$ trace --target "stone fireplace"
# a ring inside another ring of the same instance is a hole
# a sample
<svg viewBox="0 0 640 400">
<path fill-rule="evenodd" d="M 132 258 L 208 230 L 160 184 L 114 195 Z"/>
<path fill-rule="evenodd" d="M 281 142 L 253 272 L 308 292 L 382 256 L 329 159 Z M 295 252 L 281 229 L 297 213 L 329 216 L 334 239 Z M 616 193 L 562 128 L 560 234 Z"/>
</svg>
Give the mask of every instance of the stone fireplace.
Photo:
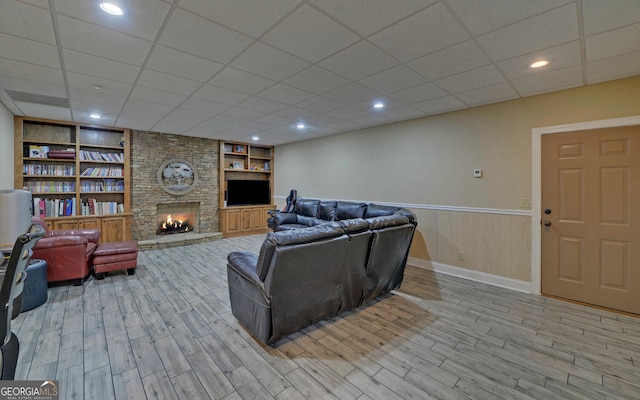
<svg viewBox="0 0 640 400">
<path fill-rule="evenodd" d="M 156 235 L 178 234 L 190 232 L 199 233 L 199 210 L 200 206 L 199 202 L 178 202 L 174 203 L 156 204 L 157 211 L 156 214 L 159 219 L 157 224 Z"/>
</svg>

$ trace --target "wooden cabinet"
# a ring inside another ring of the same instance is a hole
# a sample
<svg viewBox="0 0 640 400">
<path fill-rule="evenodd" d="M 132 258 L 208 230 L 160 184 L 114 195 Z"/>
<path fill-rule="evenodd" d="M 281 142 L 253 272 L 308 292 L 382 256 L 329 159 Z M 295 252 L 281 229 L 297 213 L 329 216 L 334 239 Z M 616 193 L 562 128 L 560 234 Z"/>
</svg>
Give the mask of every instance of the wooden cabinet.
<svg viewBox="0 0 640 400">
<path fill-rule="evenodd" d="M 14 120 L 14 154 L 15 164 L 14 187 L 32 191 L 34 214 L 44 218 L 55 229 L 103 228 L 102 241 L 119 241 L 130 236 L 128 221 L 130 214 L 130 130 L 79 124 L 75 123 L 16 116 Z M 108 216 L 116 216 L 113 226 L 105 223 Z M 103 232 L 106 226 L 108 233 Z"/>
<path fill-rule="evenodd" d="M 101 217 L 101 242 L 119 242 L 129 240 L 129 236 L 127 226 L 128 216 L 111 216 L 107 217 Z"/>
<path fill-rule="evenodd" d="M 253 234 L 268 232 L 267 220 L 268 216 L 267 211 L 276 208 L 273 204 L 273 169 L 274 149 L 270 146 L 220 141 L 220 192 L 219 203 L 221 219 L 221 231 L 225 237 L 239 236 Z M 269 190 L 260 196 L 245 195 L 243 201 L 238 199 L 237 193 L 230 193 L 235 188 L 240 188 L 244 186 L 246 191 L 251 191 L 251 185 L 241 185 L 252 181 L 257 191 Z M 235 184 L 230 186 L 230 182 Z"/>
<path fill-rule="evenodd" d="M 225 209 L 221 209 L 221 228 L 225 237 L 231 237 L 263 233 L 268 232 L 267 220 L 269 216 L 268 211 L 274 209 L 275 205 L 265 205 L 263 206 L 249 206 L 229 207 Z"/>
</svg>

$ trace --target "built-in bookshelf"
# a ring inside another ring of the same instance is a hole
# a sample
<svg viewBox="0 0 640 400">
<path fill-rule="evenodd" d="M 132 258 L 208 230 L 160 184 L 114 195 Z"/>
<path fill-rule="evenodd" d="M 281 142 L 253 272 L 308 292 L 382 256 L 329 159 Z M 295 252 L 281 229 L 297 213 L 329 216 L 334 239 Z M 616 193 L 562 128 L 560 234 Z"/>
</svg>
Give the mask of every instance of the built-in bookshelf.
<svg viewBox="0 0 640 400">
<path fill-rule="evenodd" d="M 126 240 L 130 235 L 129 219 L 130 213 L 130 130 L 81 124 L 70 122 L 15 116 L 15 173 L 14 186 L 32 191 L 34 215 L 45 218 L 53 228 L 60 227 L 95 227 L 116 230 L 103 235 L 103 241 Z M 107 222 L 103 217 L 122 217 L 122 227 L 112 218 Z"/>
</svg>

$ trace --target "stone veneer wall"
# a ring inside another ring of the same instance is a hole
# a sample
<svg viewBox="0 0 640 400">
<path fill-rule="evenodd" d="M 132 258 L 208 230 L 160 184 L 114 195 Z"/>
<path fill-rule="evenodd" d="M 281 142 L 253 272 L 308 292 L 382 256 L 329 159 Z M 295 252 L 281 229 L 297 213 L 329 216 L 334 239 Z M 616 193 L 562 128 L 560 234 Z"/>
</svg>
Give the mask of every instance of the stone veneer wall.
<svg viewBox="0 0 640 400">
<path fill-rule="evenodd" d="M 199 229 L 200 233 L 211 233 L 219 231 L 219 217 L 218 204 L 219 184 L 218 180 L 219 156 L 219 140 L 208 139 L 169 134 L 131 130 L 131 182 L 132 240 L 148 240 L 156 237 L 158 218 L 156 211 L 156 204 L 163 203 L 186 202 L 200 202 L 200 214 Z M 198 180 L 195 187 L 187 194 L 178 196 L 169 194 L 160 187 L 157 181 L 157 172 L 162 163 L 173 159 L 184 160 L 197 170 Z"/>
</svg>

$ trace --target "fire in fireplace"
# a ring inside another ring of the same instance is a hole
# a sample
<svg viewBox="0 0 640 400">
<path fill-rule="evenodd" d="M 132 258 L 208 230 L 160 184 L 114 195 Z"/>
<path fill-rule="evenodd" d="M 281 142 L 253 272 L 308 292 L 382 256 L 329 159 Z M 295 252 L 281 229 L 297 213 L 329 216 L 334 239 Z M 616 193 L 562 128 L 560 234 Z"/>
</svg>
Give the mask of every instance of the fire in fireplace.
<svg viewBox="0 0 640 400">
<path fill-rule="evenodd" d="M 199 202 L 185 202 L 183 203 L 173 203 L 157 204 L 157 211 L 158 223 L 156 231 L 156 235 L 160 235 L 175 234 L 191 232 L 198 233 L 199 229 L 198 223 L 199 219 Z"/>
<path fill-rule="evenodd" d="M 161 223 L 158 230 L 158 234 L 162 235 L 167 234 L 184 233 L 189 232 L 193 229 L 192 228 L 188 220 L 184 220 L 186 221 L 180 220 L 174 220 L 170 214 L 169 214 L 164 222 Z"/>
</svg>

